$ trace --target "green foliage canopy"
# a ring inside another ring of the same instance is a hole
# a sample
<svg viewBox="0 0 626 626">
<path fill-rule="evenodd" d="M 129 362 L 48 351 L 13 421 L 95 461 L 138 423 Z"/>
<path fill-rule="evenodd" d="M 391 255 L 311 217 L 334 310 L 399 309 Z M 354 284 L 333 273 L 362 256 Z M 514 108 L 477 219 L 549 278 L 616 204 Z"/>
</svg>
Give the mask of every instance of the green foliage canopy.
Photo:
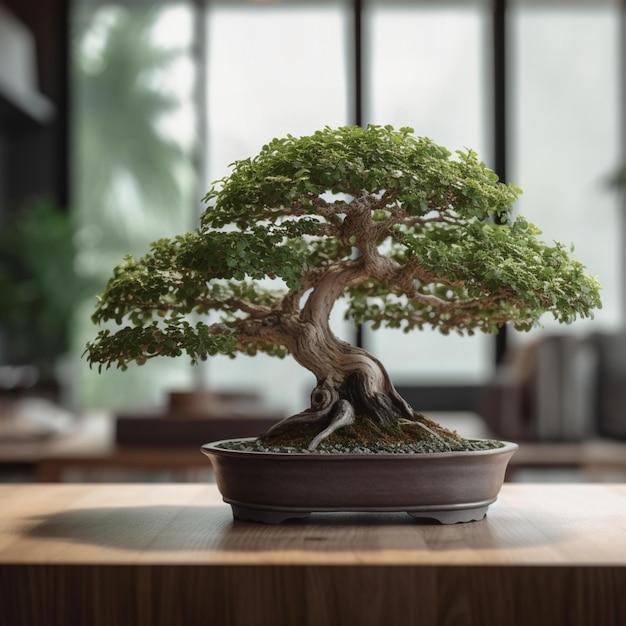
<svg viewBox="0 0 626 626">
<path fill-rule="evenodd" d="M 347 298 L 347 316 L 353 320 L 409 330 L 431 325 L 445 332 L 494 332 L 507 321 L 523 331 L 537 324 L 544 313 L 550 312 L 560 323 L 591 316 L 600 305 L 599 284 L 578 261 L 571 259 L 562 243 L 547 245 L 538 238 L 539 230 L 511 212 L 520 190 L 500 182 L 471 149 L 453 154 L 428 139 L 414 136 L 412 129 L 372 126 L 320 130 L 309 137 L 273 139 L 253 158 L 235 162 L 231 175 L 215 183 L 206 196 L 207 208 L 196 231 L 172 239 L 156 241 L 148 255 L 138 260 L 129 257 L 117 268 L 98 304 L 93 321 L 128 324 L 116 333 L 106 327 L 87 349 L 90 362 L 124 367 L 131 359 L 140 363 L 157 354 L 175 356 L 185 351 L 195 360 L 217 352 L 231 354 L 261 350 L 281 356 L 287 352 L 289 319 L 299 319 L 306 308 L 306 294 L 335 282 L 337 295 Z M 213 321 L 191 323 L 189 314 L 200 314 Z M 329 307 L 314 313 L 328 319 Z"/>
</svg>

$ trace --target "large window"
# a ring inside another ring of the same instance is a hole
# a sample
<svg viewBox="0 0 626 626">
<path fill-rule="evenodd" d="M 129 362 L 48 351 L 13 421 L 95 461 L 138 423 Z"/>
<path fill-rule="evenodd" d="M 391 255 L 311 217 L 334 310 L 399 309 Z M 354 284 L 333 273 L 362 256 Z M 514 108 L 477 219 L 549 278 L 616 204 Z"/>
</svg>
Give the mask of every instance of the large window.
<svg viewBox="0 0 626 626">
<path fill-rule="evenodd" d="M 320 127 L 348 125 L 349 72 L 346 47 L 347 17 L 344 4 L 339 2 L 305 3 L 284 2 L 273 5 L 247 5 L 239 3 L 210 3 L 206 16 L 207 55 L 206 60 L 208 158 L 205 179 L 206 185 L 228 173 L 229 163 L 255 155 L 268 140 L 277 136 L 310 134 Z M 252 389 L 263 394 L 266 401 L 289 412 L 297 412 L 305 408 L 310 390 L 316 385 L 312 374 L 294 363 L 291 358 L 281 360 L 263 355 L 251 357 L 241 355 L 234 360 L 224 357 L 212 358 L 203 369 L 205 386 Z M 337 334 L 347 337 L 354 333 L 342 319 L 338 309 L 333 315 L 333 326 Z"/>
<path fill-rule="evenodd" d="M 413 127 L 417 134 L 427 136 L 452 150 L 472 147 L 488 162 L 490 153 L 487 112 L 489 101 L 487 62 L 488 56 L 489 13 L 485 2 L 467 2 L 454 4 L 379 2 L 368 3 L 365 57 L 367 61 L 365 110 L 367 122 Z M 381 330 L 374 333 L 365 333 L 365 343 L 387 366 L 395 381 L 404 385 L 445 381 L 480 382 L 490 374 L 493 364 L 490 336 L 478 335 L 470 338 L 453 335 L 444 337 L 437 331 L 426 329 L 408 336 L 393 330 Z"/>
<path fill-rule="evenodd" d="M 137 6 L 133 3 L 92 4 L 86 0 L 75 4 L 72 34 L 73 208 L 79 227 L 79 268 L 103 285 L 125 254 L 142 255 L 153 240 L 183 232 L 195 226 L 197 214 L 197 176 L 194 168 L 195 134 L 194 65 L 192 61 L 193 15 L 190 5 L 165 3 Z M 152 362 L 124 373 L 109 370 L 101 374 L 89 370 L 79 356 L 95 331 L 89 320 L 95 302 L 89 299 L 77 313 L 76 354 L 69 377 L 77 404 L 90 408 L 102 407 L 112 409 L 161 403 L 168 387 L 189 387 L 193 378 L 188 366 L 168 360 Z"/>
<path fill-rule="evenodd" d="M 124 253 L 142 254 L 151 240 L 193 228 L 200 208 L 199 201 L 211 181 L 228 173 L 231 162 L 252 155 L 273 136 L 306 134 L 318 128 L 357 122 L 410 126 L 452 150 L 470 147 L 496 169 L 496 139 L 508 163 L 506 178 L 525 189 L 518 210 L 543 227 L 545 238 L 572 243 L 578 256 L 603 283 L 605 307 L 593 322 L 577 323 L 563 332 L 593 332 L 622 322 L 617 199 L 604 183 L 620 164 L 619 121 L 625 103 L 620 102 L 620 11 L 618 2 L 509 0 L 501 50 L 507 51 L 504 76 L 495 72 L 498 51 L 494 49 L 494 10 L 503 8 L 503 0 L 402 1 L 398 0 L 288 0 L 276 4 L 235 1 L 180 2 L 127 0 L 94 7 L 89 0 L 76 0 L 74 12 L 74 208 L 81 221 L 82 265 L 104 279 Z M 169 389 L 196 385 L 259 390 L 268 402 L 292 412 L 303 409 L 314 380 L 291 360 L 239 357 L 235 359 L 217 358 L 195 371 L 183 360 L 151 363 L 123 375 L 87 373 L 83 362 L 77 368 L 82 405 L 111 408 L 161 402 Z M 395 381 L 403 385 L 449 383 L 480 384 L 493 373 L 495 348 L 492 336 L 444 336 L 427 331 L 407 336 L 398 331 L 371 331 L 363 328 L 362 343 L 385 363 Z M 81 310 L 77 352 L 94 330 L 87 322 L 92 302 Z M 353 341 L 356 332 L 343 321 L 340 305 L 333 314 L 332 324 L 338 334 Z M 496 118 L 508 120 L 506 137 L 496 137 Z M 508 333 L 512 344 L 526 337 Z M 496 99 L 498 88 L 507 97 Z"/>
<path fill-rule="evenodd" d="M 575 256 L 586 265 L 591 273 L 599 276 L 603 287 L 603 309 L 597 312 L 594 321 L 581 321 L 568 328 L 559 328 L 551 318 L 545 319 L 545 328 L 550 331 L 588 333 L 599 327 L 617 327 L 623 319 L 619 301 L 622 277 L 620 269 L 619 217 L 615 194 L 608 188 L 607 182 L 618 166 L 620 154 L 620 118 L 623 114 L 623 105 L 620 101 L 620 8 L 618 3 L 598 2 L 537 4 L 517 0 L 510 9 L 511 55 L 510 80 L 512 131 L 510 176 L 524 191 L 519 202 L 519 211 L 541 227 L 546 240 L 558 240 L 573 246 Z"/>
</svg>

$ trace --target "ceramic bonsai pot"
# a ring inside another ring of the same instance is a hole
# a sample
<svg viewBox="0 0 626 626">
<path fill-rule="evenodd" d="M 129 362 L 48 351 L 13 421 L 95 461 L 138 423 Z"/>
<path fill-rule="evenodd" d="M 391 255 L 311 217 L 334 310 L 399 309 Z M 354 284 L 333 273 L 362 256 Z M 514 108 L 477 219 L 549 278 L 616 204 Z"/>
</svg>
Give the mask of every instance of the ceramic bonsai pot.
<svg viewBox="0 0 626 626">
<path fill-rule="evenodd" d="M 218 487 L 225 502 L 231 504 L 234 519 L 277 524 L 291 518 L 306 517 L 314 512 L 361 511 L 384 512 L 404 511 L 415 518 L 449 524 L 479 520 L 485 517 L 489 505 L 495 501 L 502 485 L 508 462 L 518 447 L 515 443 L 503 442 L 503 447 L 477 451 L 416 454 L 349 454 L 271 453 L 231 450 L 220 447 L 224 440 L 203 445 L 201 450 L 210 460 L 214 469 Z"/>
</svg>

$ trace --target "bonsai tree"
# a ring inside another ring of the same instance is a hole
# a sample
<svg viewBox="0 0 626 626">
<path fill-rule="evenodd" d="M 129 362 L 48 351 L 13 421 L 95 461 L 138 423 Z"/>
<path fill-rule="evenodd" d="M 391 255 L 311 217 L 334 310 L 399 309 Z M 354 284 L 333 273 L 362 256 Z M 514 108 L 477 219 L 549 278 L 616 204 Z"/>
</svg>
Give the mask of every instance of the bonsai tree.
<svg viewBox="0 0 626 626">
<path fill-rule="evenodd" d="M 374 433 L 386 438 L 453 437 L 412 409 L 396 391 L 386 370 L 375 356 L 336 337 L 329 325 L 329 315 L 338 298 L 345 299 L 346 316 L 355 322 L 411 330 L 430 326 L 446 333 L 497 332 L 506 322 L 523 331 L 535 326 L 546 311 L 565 324 L 589 315 L 600 305 L 598 284 L 559 242 L 548 246 L 536 238 L 540 231 L 521 217 L 513 218 L 512 208 L 520 190 L 502 183 L 470 150 L 453 154 L 426 138 L 416 137 L 410 128 L 369 126 L 319 130 L 311 136 L 273 139 L 253 158 L 235 162 L 231 175 L 214 184 L 205 198 L 208 205 L 196 231 L 152 244 L 151 251 L 138 261 L 128 256 L 115 270 L 92 318 L 97 323 L 113 320 L 121 329 L 104 328 L 87 348 L 89 363 L 126 368 L 129 362 L 142 363 L 157 356 L 176 357 L 186 352 L 194 363 L 211 355 L 262 352 L 281 357 L 289 354 L 316 377 L 310 408 L 279 423 L 260 439 L 265 443 L 305 441 L 310 451 L 339 432 L 370 441 Z"/>
</svg>

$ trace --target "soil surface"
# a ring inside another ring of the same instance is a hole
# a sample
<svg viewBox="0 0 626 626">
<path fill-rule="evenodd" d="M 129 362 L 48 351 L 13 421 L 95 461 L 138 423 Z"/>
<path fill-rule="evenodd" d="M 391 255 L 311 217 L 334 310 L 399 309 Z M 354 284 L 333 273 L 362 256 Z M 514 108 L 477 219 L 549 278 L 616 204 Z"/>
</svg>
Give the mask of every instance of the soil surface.
<svg viewBox="0 0 626 626">
<path fill-rule="evenodd" d="M 402 420 L 391 426 L 382 426 L 366 416 L 357 419 L 356 423 L 337 430 L 321 443 L 315 453 L 419 453 L 480 450 L 502 447 L 502 442 L 491 440 L 476 440 L 463 438 L 455 431 L 450 431 L 422 414 L 415 412 L 412 420 Z M 289 430 L 270 437 L 263 436 L 246 444 L 228 444 L 227 448 L 263 452 L 285 452 L 289 453 L 306 452 L 309 444 L 320 430 L 319 424 L 295 424 Z"/>
</svg>

